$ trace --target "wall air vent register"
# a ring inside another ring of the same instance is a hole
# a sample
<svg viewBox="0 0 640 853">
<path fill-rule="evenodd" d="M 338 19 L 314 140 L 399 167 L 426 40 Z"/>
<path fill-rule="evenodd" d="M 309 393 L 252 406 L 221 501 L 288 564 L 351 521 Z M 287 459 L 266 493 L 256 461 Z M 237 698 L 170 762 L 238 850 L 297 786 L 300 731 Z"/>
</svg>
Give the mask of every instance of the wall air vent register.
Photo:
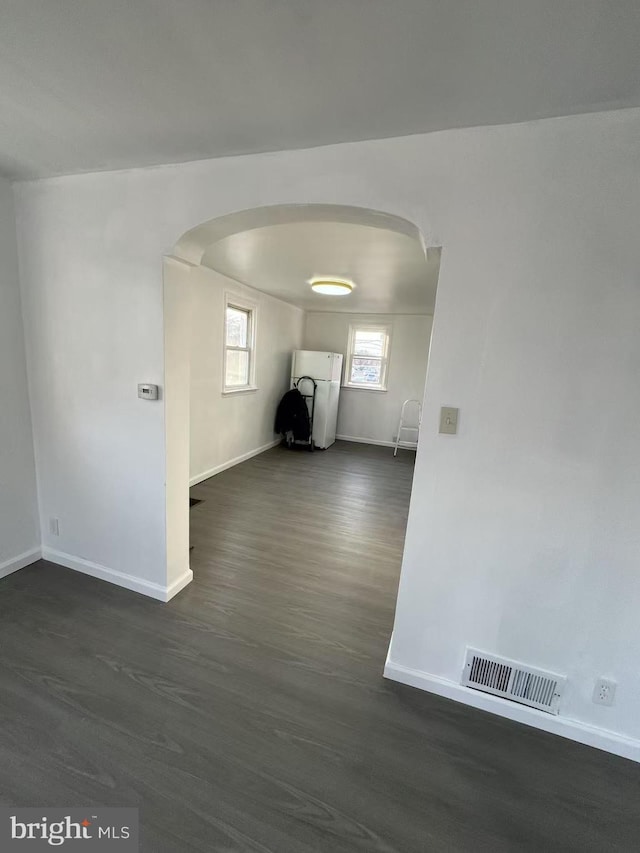
<svg viewBox="0 0 640 853">
<path fill-rule="evenodd" d="M 542 670 L 508 659 L 485 653 L 468 647 L 461 682 L 465 686 L 485 692 L 553 714 L 558 714 L 560 701 L 566 682 L 566 677 Z"/>
</svg>

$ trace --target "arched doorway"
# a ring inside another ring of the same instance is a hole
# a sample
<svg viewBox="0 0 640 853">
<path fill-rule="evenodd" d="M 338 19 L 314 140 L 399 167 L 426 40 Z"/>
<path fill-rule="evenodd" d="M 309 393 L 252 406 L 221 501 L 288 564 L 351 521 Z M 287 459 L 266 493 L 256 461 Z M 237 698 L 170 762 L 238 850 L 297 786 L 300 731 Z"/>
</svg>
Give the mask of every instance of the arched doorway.
<svg viewBox="0 0 640 853">
<path fill-rule="evenodd" d="M 165 358 L 165 420 L 166 440 L 167 544 L 168 586 L 177 592 L 191 581 L 192 575 L 189 565 L 189 412 L 190 408 L 189 315 L 189 282 L 201 266 L 209 247 L 238 233 L 254 232 L 267 227 L 304 223 L 339 223 L 377 230 L 379 234 L 390 233 L 410 242 L 418 249 L 425 263 L 433 259 L 417 226 L 402 217 L 370 209 L 345 205 L 317 204 L 287 204 L 249 209 L 213 219 L 198 225 L 183 234 L 164 260 Z"/>
</svg>

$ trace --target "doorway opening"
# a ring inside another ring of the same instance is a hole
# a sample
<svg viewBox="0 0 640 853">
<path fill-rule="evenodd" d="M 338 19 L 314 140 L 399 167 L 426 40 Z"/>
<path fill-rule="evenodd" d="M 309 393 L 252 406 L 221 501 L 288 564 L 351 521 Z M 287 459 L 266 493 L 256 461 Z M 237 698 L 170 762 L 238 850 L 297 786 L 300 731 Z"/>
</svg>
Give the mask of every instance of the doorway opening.
<svg viewBox="0 0 640 853">
<path fill-rule="evenodd" d="M 388 640 L 402 555 L 415 455 L 405 435 L 394 458 L 401 409 L 405 399 L 423 400 L 441 249 L 425 247 L 417 227 L 400 217 L 361 208 L 312 204 L 259 208 L 214 219 L 187 232 L 165 260 L 165 390 L 167 453 L 167 543 L 169 579 L 182 577 L 189 550 L 199 587 L 239 608 L 241 600 L 259 621 L 281 624 L 293 607 L 291 629 L 298 632 L 301 613 L 321 636 L 323 624 L 347 643 L 349 631 L 367 628 Z M 322 443 L 329 450 L 305 455 L 290 451 L 273 431 L 277 402 L 299 377 L 295 377 L 295 352 L 340 356 L 338 416 L 332 433 L 324 428 Z M 317 278 L 332 276 L 351 283 L 346 296 L 317 294 L 310 286 Z M 385 606 L 390 616 L 376 626 L 374 612 Z"/>
</svg>

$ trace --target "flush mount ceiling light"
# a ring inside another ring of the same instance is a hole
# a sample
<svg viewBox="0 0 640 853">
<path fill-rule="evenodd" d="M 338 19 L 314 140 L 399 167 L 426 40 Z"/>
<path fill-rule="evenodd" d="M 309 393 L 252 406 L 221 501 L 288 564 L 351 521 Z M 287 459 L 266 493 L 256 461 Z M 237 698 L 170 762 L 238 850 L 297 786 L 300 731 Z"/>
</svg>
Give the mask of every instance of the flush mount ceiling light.
<svg viewBox="0 0 640 853">
<path fill-rule="evenodd" d="M 343 296 L 350 294 L 354 288 L 354 284 L 349 280 L 330 277 L 319 277 L 311 280 L 310 285 L 313 291 L 322 295 Z"/>
</svg>

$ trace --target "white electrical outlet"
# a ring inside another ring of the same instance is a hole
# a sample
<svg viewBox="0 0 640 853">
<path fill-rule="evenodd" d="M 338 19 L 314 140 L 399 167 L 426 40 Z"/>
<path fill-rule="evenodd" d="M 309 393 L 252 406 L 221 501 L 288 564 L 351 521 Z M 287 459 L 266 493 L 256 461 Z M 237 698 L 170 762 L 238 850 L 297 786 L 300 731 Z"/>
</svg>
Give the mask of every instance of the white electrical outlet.
<svg viewBox="0 0 640 853">
<path fill-rule="evenodd" d="M 610 679 L 601 678 L 596 681 L 593 694 L 593 703 L 608 706 L 613 705 L 616 687 L 616 682 Z"/>
<path fill-rule="evenodd" d="M 50 534 L 55 536 L 59 536 L 59 520 L 52 516 L 49 520 L 49 528 Z"/>
</svg>

